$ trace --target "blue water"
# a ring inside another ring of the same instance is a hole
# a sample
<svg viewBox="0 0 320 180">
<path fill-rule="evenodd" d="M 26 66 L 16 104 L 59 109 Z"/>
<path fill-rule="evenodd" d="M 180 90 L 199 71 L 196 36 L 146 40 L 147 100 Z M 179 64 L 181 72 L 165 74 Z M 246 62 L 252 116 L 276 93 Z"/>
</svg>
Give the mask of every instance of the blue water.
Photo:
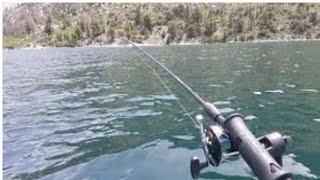
<svg viewBox="0 0 320 180">
<path fill-rule="evenodd" d="M 98 48 L 52 48 L 37 50 L 26 49 L 4 51 L 3 58 L 3 107 L 4 179 L 36 179 L 162 179 L 191 179 L 189 171 L 189 162 L 192 155 L 203 157 L 197 128 L 178 104 L 177 100 L 183 103 L 191 115 L 205 114 L 189 95 L 164 73 L 157 69 L 162 79 L 172 90 L 174 94 L 169 93 L 144 63 L 145 57 L 130 47 L 100 47 Z M 213 102 L 225 115 L 240 111 L 246 118 L 246 123 L 256 136 L 275 131 L 290 135 L 293 139 L 284 158 L 284 167 L 294 172 L 296 179 L 317 179 L 320 175 L 320 42 L 288 42 L 284 43 L 249 43 L 177 46 L 143 47 L 172 69 L 196 91 L 209 101 Z M 253 173 L 241 158 L 225 158 L 220 167 L 211 167 L 205 170 L 200 179 L 255 179 Z"/>
</svg>

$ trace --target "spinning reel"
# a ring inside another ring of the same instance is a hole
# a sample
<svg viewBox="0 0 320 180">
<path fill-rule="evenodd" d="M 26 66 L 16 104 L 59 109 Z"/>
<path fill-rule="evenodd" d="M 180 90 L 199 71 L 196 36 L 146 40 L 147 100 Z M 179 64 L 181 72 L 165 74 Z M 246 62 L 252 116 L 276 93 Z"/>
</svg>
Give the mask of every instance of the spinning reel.
<svg viewBox="0 0 320 180">
<path fill-rule="evenodd" d="M 211 164 L 213 166 L 219 166 L 224 152 L 226 156 L 232 155 L 231 156 L 239 155 L 236 144 L 232 143 L 232 139 L 226 131 L 222 127 L 218 125 L 204 126 L 200 123 L 200 133 L 202 144 L 203 151 L 206 158 L 204 162 L 200 162 L 199 158 L 195 156 L 191 158 L 190 167 L 191 174 L 194 179 L 199 177 L 201 170 L 207 167 Z M 289 141 L 292 139 L 288 136 L 283 136 L 277 132 L 272 133 L 268 134 L 257 139 L 264 148 L 271 154 L 278 164 L 282 166 L 282 155 L 285 151 Z M 203 117 L 202 115 L 197 115 L 196 118 L 198 121 L 202 121 Z"/>
</svg>

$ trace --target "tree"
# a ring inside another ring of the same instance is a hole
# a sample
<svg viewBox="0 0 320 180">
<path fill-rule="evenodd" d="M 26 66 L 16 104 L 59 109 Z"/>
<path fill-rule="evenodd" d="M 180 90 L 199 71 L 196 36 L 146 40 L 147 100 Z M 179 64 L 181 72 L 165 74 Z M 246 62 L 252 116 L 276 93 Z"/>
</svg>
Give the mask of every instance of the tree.
<svg viewBox="0 0 320 180">
<path fill-rule="evenodd" d="M 311 12 L 313 13 L 310 13 L 309 17 L 309 21 L 312 25 L 316 25 L 318 20 L 317 19 L 317 13 L 315 12 Z"/>
<path fill-rule="evenodd" d="M 77 38 L 79 41 L 82 37 L 82 31 L 80 27 L 78 26 L 76 26 L 75 29 L 75 33 L 77 37 Z"/>
<path fill-rule="evenodd" d="M 195 33 L 195 29 L 194 24 L 193 26 L 192 24 L 188 26 L 186 32 L 186 37 L 189 38 L 193 38 L 197 35 Z"/>
<path fill-rule="evenodd" d="M 164 17 L 165 15 L 165 20 L 168 22 L 173 20 L 174 19 L 174 15 L 170 12 L 165 12 Z"/>
<path fill-rule="evenodd" d="M 85 37 L 90 37 L 91 35 L 90 29 L 91 19 L 86 16 L 81 16 L 79 24 L 82 32 L 85 33 Z"/>
<path fill-rule="evenodd" d="M 128 40 L 131 39 L 132 34 L 133 36 L 134 29 L 133 25 L 129 22 L 128 22 L 125 27 L 126 36 Z"/>
<path fill-rule="evenodd" d="M 209 21 L 205 23 L 204 31 L 204 35 L 207 37 L 208 37 L 212 36 L 217 29 L 216 25 L 216 21 L 212 19 L 209 19 Z"/>
<path fill-rule="evenodd" d="M 188 5 L 186 5 L 185 10 L 184 17 L 187 23 L 189 23 L 191 15 L 191 13 L 190 6 Z"/>
<path fill-rule="evenodd" d="M 192 19 L 193 23 L 200 23 L 202 18 L 202 15 L 199 9 L 200 8 L 196 8 L 192 15 Z"/>
<path fill-rule="evenodd" d="M 35 25 L 32 19 L 28 19 L 25 24 L 25 29 L 28 35 L 32 32 L 34 31 L 35 27 Z"/>
<path fill-rule="evenodd" d="M 104 29 L 103 25 L 101 25 L 102 23 L 98 21 L 94 21 L 91 26 L 92 32 L 93 37 L 96 37 L 104 33 L 105 32 Z"/>
<path fill-rule="evenodd" d="M 47 35 L 51 35 L 53 30 L 52 29 L 52 23 L 51 16 L 48 16 L 46 22 L 45 21 L 44 31 Z"/>
<path fill-rule="evenodd" d="M 167 33 L 169 34 L 167 40 L 166 39 L 166 44 L 170 44 L 170 42 L 174 41 L 177 35 L 177 27 L 178 29 L 176 22 L 174 21 L 170 21 L 168 27 Z"/>
<path fill-rule="evenodd" d="M 135 21 L 135 25 L 140 25 L 141 23 L 141 12 L 140 11 L 141 5 L 139 4 L 136 9 L 134 20 Z"/>
<path fill-rule="evenodd" d="M 111 26 L 108 30 L 107 35 L 109 36 L 110 40 L 110 42 L 113 42 L 115 38 L 115 29 L 112 27 Z"/>
<path fill-rule="evenodd" d="M 71 24 L 70 20 L 66 17 L 65 18 L 63 21 L 63 27 L 61 28 L 66 29 L 70 26 L 71 26 Z"/>
<path fill-rule="evenodd" d="M 143 23 L 145 28 L 149 30 L 151 32 L 153 27 L 150 15 L 148 14 L 146 14 L 143 19 Z"/>
<path fill-rule="evenodd" d="M 231 26 L 231 30 L 234 35 L 237 35 L 241 33 L 243 28 L 243 21 L 240 19 L 236 19 L 238 18 L 234 19 L 233 19 L 231 23 L 232 23 Z"/>
<path fill-rule="evenodd" d="M 185 14 L 184 11 L 184 6 L 181 4 L 177 5 L 179 6 L 173 8 L 172 11 L 172 12 L 175 16 L 179 18 L 183 18 Z"/>
</svg>

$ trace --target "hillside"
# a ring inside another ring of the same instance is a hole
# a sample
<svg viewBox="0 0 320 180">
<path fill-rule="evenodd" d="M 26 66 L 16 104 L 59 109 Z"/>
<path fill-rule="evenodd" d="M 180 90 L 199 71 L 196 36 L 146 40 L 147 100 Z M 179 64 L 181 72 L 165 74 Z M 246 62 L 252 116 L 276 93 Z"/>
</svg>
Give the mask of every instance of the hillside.
<svg viewBox="0 0 320 180">
<path fill-rule="evenodd" d="M 31 46 L 55 46 L 59 47 L 66 46 L 100 45 L 107 44 L 126 44 L 128 39 L 138 43 L 164 44 L 181 43 L 190 43 L 194 42 L 201 43 L 279 39 L 320 39 L 320 4 L 207 4 L 128 4 L 94 3 L 23 3 L 21 4 L 13 4 L 4 7 L 3 18 L 4 48 L 11 48 Z"/>
</svg>

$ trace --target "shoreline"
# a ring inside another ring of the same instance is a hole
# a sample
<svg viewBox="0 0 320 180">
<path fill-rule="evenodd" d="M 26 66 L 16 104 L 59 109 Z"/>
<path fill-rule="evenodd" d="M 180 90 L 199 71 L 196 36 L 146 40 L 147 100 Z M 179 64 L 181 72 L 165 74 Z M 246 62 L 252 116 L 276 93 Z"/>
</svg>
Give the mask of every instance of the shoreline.
<svg viewBox="0 0 320 180">
<path fill-rule="evenodd" d="M 245 41 L 237 41 L 217 42 L 206 43 L 194 42 L 190 42 L 174 43 L 168 44 L 170 45 L 159 43 L 149 43 L 135 44 L 138 46 L 150 47 L 165 46 L 182 46 L 203 45 L 224 44 L 228 44 L 249 43 L 261 43 L 276 42 L 274 43 L 281 42 L 308 42 L 308 41 L 312 42 L 316 41 L 320 41 L 320 39 L 264 39 L 259 39 L 261 40 Z M 128 43 L 126 44 L 120 44 L 115 43 L 111 44 L 95 44 L 78 46 L 70 47 L 67 46 L 63 47 L 47 46 L 43 46 L 37 45 L 33 47 L 29 46 L 30 47 L 20 47 L 9 49 L 11 48 L 3 48 L 4 51 L 15 50 L 37 50 L 53 48 L 119 48 L 132 47 L 132 45 Z"/>
</svg>

